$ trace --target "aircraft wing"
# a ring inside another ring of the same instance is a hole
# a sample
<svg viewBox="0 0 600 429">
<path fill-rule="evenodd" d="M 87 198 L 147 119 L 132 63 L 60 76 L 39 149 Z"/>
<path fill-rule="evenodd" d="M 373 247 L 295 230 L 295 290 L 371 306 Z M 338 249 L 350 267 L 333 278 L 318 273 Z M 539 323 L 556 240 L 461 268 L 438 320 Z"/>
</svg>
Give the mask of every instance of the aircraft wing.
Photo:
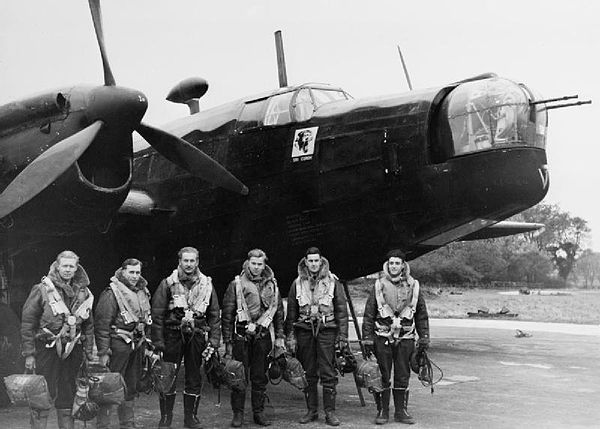
<svg viewBox="0 0 600 429">
<path fill-rule="evenodd" d="M 497 223 L 476 231 L 465 236 L 460 239 L 462 241 L 467 241 L 492 238 L 496 238 L 506 236 L 539 230 L 544 227 L 544 224 L 509 221 L 501 221 Z"/>
</svg>

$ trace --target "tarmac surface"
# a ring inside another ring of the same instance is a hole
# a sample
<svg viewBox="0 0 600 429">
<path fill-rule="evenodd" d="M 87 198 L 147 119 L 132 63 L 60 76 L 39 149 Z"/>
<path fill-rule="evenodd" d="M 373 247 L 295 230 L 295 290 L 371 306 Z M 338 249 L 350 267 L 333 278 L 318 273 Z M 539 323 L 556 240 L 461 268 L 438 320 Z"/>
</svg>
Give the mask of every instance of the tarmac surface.
<svg viewBox="0 0 600 429">
<path fill-rule="evenodd" d="M 591 428 L 600 428 L 600 326 L 538 323 L 513 321 L 435 319 L 431 321 L 432 341 L 428 356 L 444 371 L 443 379 L 435 387 L 434 393 L 421 385 L 416 376 L 411 377 L 411 389 L 409 411 L 417 422 L 412 428 Z M 322 410 L 317 422 L 301 425 L 296 422 L 305 411 L 303 394 L 284 382 L 276 386 L 268 385 L 269 404 L 265 413 L 273 422 L 273 427 L 306 428 L 326 427 Z M 361 407 L 353 377 L 347 374 L 338 385 L 337 412 L 342 422 L 342 427 L 357 428 L 372 426 L 376 411 L 372 396 L 363 391 L 367 406 Z M 204 428 L 220 428 L 229 426 L 231 415 L 228 390 L 221 391 L 221 406 L 218 405 L 218 393 L 208 385 L 204 391 L 198 414 Z M 159 419 L 158 400 L 156 396 L 141 394 L 137 400 L 136 423 L 139 427 L 155 428 Z M 0 427 L 20 429 L 30 428 L 27 408 L 6 408 L 0 410 Z M 183 409 L 181 395 L 178 395 L 172 428 L 183 428 Z M 245 427 L 258 427 L 252 422 L 249 395 L 246 402 Z M 56 420 L 52 412 L 47 429 L 56 429 Z M 516 329 L 520 329 L 532 336 L 516 338 Z M 390 422 L 386 427 L 407 427 L 399 423 Z M 87 428 L 96 428 L 93 420 L 87 424 Z M 83 422 L 76 422 L 76 428 L 84 427 Z M 177 384 L 182 385 L 181 376 Z"/>
</svg>

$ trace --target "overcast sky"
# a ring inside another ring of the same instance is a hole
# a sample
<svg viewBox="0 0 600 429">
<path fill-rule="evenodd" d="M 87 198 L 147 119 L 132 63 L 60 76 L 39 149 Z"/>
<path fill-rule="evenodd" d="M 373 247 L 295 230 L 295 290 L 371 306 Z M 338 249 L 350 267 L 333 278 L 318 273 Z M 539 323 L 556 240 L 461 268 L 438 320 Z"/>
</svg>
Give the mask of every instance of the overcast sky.
<svg viewBox="0 0 600 429">
<path fill-rule="evenodd" d="M 401 45 L 414 88 L 434 87 L 489 71 L 526 84 L 548 98 L 579 93 L 581 99 L 593 99 L 594 105 L 549 111 L 547 151 L 551 180 L 546 202 L 557 203 L 565 210 L 588 221 L 594 233 L 593 248 L 600 251 L 600 176 L 598 139 L 596 125 L 600 120 L 600 2 L 579 0 L 559 1 L 494 0 L 405 2 L 397 0 L 266 1 L 134 0 L 106 0 L 102 2 L 106 41 L 111 65 L 118 85 L 139 89 L 147 95 L 150 104 L 144 120 L 157 126 L 187 114 L 187 107 L 164 101 L 167 92 L 182 78 L 201 75 L 210 82 L 210 90 L 200 102 L 203 109 L 244 96 L 272 89 L 278 86 L 273 31 L 282 30 L 290 84 L 314 81 L 339 85 L 355 97 L 404 92 L 408 89 L 395 45 Z M 0 104 L 51 89 L 84 83 L 101 84 L 103 76 L 87 0 L 21 0 L 0 2 Z"/>
</svg>

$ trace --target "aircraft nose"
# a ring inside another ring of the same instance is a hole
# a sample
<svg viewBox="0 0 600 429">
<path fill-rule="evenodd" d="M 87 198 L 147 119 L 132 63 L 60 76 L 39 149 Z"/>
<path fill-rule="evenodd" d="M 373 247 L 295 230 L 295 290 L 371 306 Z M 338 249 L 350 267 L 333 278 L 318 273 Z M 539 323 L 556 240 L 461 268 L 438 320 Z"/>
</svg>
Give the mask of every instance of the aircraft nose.
<svg viewBox="0 0 600 429">
<path fill-rule="evenodd" d="M 115 125 L 131 131 L 139 124 L 147 109 L 148 103 L 145 95 L 141 91 L 121 87 L 109 86 L 103 86 L 94 89 L 90 94 L 88 100 L 87 117 L 90 122 L 101 120 L 109 126 Z"/>
</svg>

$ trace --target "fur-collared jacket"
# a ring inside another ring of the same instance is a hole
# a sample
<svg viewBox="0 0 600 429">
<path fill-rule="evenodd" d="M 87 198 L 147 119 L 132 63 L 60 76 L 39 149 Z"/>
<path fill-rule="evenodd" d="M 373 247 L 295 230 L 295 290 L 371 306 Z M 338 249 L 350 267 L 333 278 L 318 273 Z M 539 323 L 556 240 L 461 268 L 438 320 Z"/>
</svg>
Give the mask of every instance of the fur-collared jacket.
<svg viewBox="0 0 600 429">
<path fill-rule="evenodd" d="M 133 309 L 140 320 L 137 322 L 126 323 L 119 307 L 117 299 L 110 285 L 101 293 L 95 312 L 95 320 L 94 327 L 97 351 L 99 356 L 106 354 L 111 354 L 111 338 L 119 338 L 115 329 L 132 332 L 137 328 L 139 322 L 144 322 L 144 316 L 141 308 L 150 306 L 150 294 L 147 288 L 147 281 L 141 276 L 134 287 L 125 279 L 121 268 L 119 268 L 110 282 L 115 283 L 119 282 L 137 295 L 137 307 L 135 304 Z M 146 331 L 149 335 L 149 326 L 146 326 Z"/>
<path fill-rule="evenodd" d="M 285 325 L 285 332 L 288 337 L 295 337 L 294 328 L 312 330 L 313 326 L 309 320 L 312 313 L 319 312 L 314 316 L 321 319 L 321 323 L 320 328 L 338 328 L 338 337 L 348 339 L 348 320 L 347 303 L 343 288 L 337 277 L 330 272 L 328 260 L 321 256 L 322 264 L 319 272 L 315 275 L 310 274 L 305 257 L 298 263 L 298 276 L 291 285 L 288 297 L 287 314 Z M 333 282 L 333 296 L 327 297 L 327 290 Z M 308 295 L 312 291 L 312 297 L 302 294 L 302 287 Z M 305 300 L 312 300 L 312 303 L 306 303 Z M 326 315 L 324 323 L 322 315 Z"/>
<path fill-rule="evenodd" d="M 206 276 L 198 270 L 190 276 L 186 275 L 180 267 L 174 273 L 162 280 L 152 298 L 152 320 L 151 333 L 153 345 L 159 350 L 164 350 L 165 344 L 165 329 L 177 330 L 180 329 L 182 320 L 184 316 L 184 309 L 174 306 L 173 287 L 178 285 L 174 284 L 172 280 L 177 275 L 179 284 L 185 288 L 187 294 L 191 293 L 198 281 L 210 283 L 212 290 L 209 300 L 209 303 L 203 315 L 194 314 L 195 324 L 196 330 L 203 326 L 208 327 L 209 341 L 215 349 L 219 347 L 221 332 L 220 309 L 217 295 L 212 283 L 211 278 Z"/>
<path fill-rule="evenodd" d="M 249 316 L 252 322 L 256 322 L 269 308 L 273 301 L 275 290 L 277 293 L 277 309 L 272 320 L 272 324 L 276 339 L 285 338 L 284 331 L 284 310 L 282 301 L 272 269 L 267 264 L 261 276 L 253 276 L 249 270 L 248 265 L 248 260 L 243 264 L 243 272 L 239 275 L 245 300 L 248 307 Z M 225 293 L 223 300 L 223 305 L 221 318 L 223 342 L 230 342 L 234 333 L 238 306 L 236 291 L 237 281 L 233 280 L 229 285 Z"/>
<path fill-rule="evenodd" d="M 406 323 L 407 334 L 402 338 L 414 338 L 414 329 L 420 338 L 429 341 L 429 322 L 428 313 L 422 291 L 419 291 L 418 283 L 410 274 L 410 266 L 406 261 L 400 274 L 395 278 L 390 275 L 386 262 L 383 267 L 383 271 L 378 276 L 382 286 L 382 292 L 385 302 L 393 312 L 401 313 L 403 308 L 411 305 L 414 294 L 418 293 L 416 304 L 412 310 L 413 314 L 412 321 L 402 320 L 402 326 Z M 377 324 L 385 329 L 389 328 L 393 322 L 391 317 L 383 317 L 379 310 L 376 294 L 376 285 L 374 285 L 368 296 L 363 316 L 362 333 L 364 343 L 372 343 L 376 337 Z"/>
<path fill-rule="evenodd" d="M 46 334 L 44 327 L 55 335 L 59 333 L 66 322 L 63 314 L 54 315 L 50 306 L 45 284 L 41 282 L 33 286 L 23 307 L 21 328 L 22 350 L 22 355 L 26 357 L 36 354 L 36 338 L 43 338 Z M 47 276 L 69 310 L 72 311 L 92 295 L 89 286 L 90 282 L 87 274 L 82 266 L 78 264 L 74 276 L 68 284 L 59 275 L 57 262 L 53 262 Z M 93 316 L 90 311 L 88 317 L 84 319 L 77 317 L 76 327 L 81 334 L 81 341 L 87 356 L 91 356 L 93 351 L 93 335 L 94 325 Z"/>
</svg>

